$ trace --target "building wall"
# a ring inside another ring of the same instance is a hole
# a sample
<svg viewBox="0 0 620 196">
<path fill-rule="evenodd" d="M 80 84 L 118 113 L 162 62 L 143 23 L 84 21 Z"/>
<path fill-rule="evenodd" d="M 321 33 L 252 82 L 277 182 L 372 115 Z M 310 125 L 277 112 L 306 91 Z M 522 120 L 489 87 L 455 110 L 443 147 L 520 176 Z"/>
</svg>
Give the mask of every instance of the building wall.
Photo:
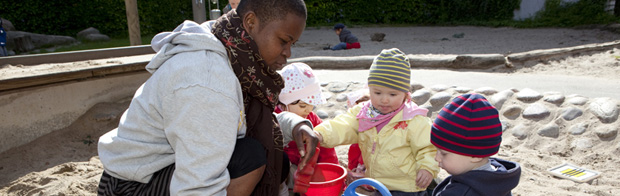
<svg viewBox="0 0 620 196">
<path fill-rule="evenodd" d="M 516 20 L 522 20 L 530 18 L 535 16 L 537 12 L 538 12 L 544 9 L 545 0 L 521 0 L 520 9 L 516 10 L 514 10 L 514 14 L 513 19 Z M 608 0 L 607 2 L 606 11 L 613 13 L 613 7 L 615 3 L 615 0 Z M 561 0 L 566 3 L 571 2 L 576 2 L 580 0 Z"/>
</svg>

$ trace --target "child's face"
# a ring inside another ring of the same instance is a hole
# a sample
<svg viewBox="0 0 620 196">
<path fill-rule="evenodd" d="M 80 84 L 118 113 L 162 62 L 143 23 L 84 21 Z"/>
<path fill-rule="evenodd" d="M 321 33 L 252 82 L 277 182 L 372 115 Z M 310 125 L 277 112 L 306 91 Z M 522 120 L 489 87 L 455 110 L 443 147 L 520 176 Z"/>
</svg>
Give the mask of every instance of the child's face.
<svg viewBox="0 0 620 196">
<path fill-rule="evenodd" d="M 296 103 L 290 104 L 287 105 L 287 109 L 288 111 L 296 114 L 306 119 L 310 112 L 312 112 L 314 108 L 314 106 L 306 103 L 306 102 L 300 100 Z"/>
<path fill-rule="evenodd" d="M 246 28 L 251 37 L 255 40 L 260 54 L 267 66 L 273 70 L 280 70 L 287 62 L 287 58 L 291 57 L 291 47 L 300 37 L 305 27 L 306 23 L 305 19 L 292 13 L 287 14 L 287 17 L 280 19 L 276 19 L 266 24 L 261 23 L 254 13 L 254 11 L 245 15 L 244 28 Z"/>
<path fill-rule="evenodd" d="M 229 4 L 231 5 L 232 9 L 236 9 L 240 2 L 240 0 L 229 0 Z"/>
<path fill-rule="evenodd" d="M 435 158 L 441 168 L 445 170 L 452 175 L 457 175 L 462 174 L 478 167 L 477 160 L 482 159 L 458 154 L 454 153 L 441 149 L 437 148 L 437 152 Z"/>
<path fill-rule="evenodd" d="M 386 114 L 393 111 L 397 110 L 401 106 L 405 99 L 407 95 L 405 92 L 390 88 L 386 87 L 379 86 L 373 85 L 369 86 L 371 104 L 375 108 L 379 110 L 382 114 Z"/>
<path fill-rule="evenodd" d="M 337 35 L 341 35 L 340 34 L 342 31 L 342 29 L 337 29 L 335 30 L 334 30 Z"/>
</svg>

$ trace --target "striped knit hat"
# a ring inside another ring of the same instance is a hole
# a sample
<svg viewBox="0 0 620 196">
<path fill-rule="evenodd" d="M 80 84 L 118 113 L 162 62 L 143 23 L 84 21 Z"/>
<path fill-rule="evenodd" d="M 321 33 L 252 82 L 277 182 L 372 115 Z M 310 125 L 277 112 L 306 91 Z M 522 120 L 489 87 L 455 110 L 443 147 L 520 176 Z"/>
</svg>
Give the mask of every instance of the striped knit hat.
<svg viewBox="0 0 620 196">
<path fill-rule="evenodd" d="M 401 51 L 395 47 L 391 49 L 384 49 L 374 60 L 370 68 L 368 80 L 368 85 L 375 85 L 394 89 L 406 92 L 409 92 L 410 84 L 410 65 L 408 57 Z"/>
<path fill-rule="evenodd" d="M 476 94 L 465 94 L 455 98 L 452 102 L 448 104 L 440 111 L 431 128 L 431 142 L 438 148 L 455 153 L 467 156 L 478 157 L 488 157 L 497 153 L 501 144 L 502 128 L 497 109 L 488 102 L 482 95 Z"/>
</svg>

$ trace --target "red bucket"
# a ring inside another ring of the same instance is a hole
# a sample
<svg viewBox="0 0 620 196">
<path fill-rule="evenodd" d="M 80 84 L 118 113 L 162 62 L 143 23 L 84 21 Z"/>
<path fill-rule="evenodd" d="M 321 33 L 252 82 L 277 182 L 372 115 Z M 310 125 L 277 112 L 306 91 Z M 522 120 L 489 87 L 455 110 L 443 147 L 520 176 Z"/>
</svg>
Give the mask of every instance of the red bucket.
<svg viewBox="0 0 620 196">
<path fill-rule="evenodd" d="M 308 196 L 337 196 L 341 195 L 345 181 L 346 173 L 346 169 L 338 164 L 328 163 L 317 163 L 317 168 L 315 168 L 315 172 L 311 180 L 309 188 L 305 194 Z"/>
</svg>

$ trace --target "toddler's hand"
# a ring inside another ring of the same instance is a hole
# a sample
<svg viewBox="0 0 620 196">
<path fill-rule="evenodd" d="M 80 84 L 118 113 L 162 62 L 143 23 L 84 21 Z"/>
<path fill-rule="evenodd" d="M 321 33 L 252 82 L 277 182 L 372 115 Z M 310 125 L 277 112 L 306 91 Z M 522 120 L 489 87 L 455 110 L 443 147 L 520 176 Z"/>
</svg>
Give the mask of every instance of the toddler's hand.
<svg viewBox="0 0 620 196">
<path fill-rule="evenodd" d="M 420 169 L 419 171 L 418 169 L 416 180 L 416 185 L 421 188 L 425 188 L 428 187 L 433 179 L 433 178 L 432 174 L 428 171 L 424 169 Z"/>
</svg>

